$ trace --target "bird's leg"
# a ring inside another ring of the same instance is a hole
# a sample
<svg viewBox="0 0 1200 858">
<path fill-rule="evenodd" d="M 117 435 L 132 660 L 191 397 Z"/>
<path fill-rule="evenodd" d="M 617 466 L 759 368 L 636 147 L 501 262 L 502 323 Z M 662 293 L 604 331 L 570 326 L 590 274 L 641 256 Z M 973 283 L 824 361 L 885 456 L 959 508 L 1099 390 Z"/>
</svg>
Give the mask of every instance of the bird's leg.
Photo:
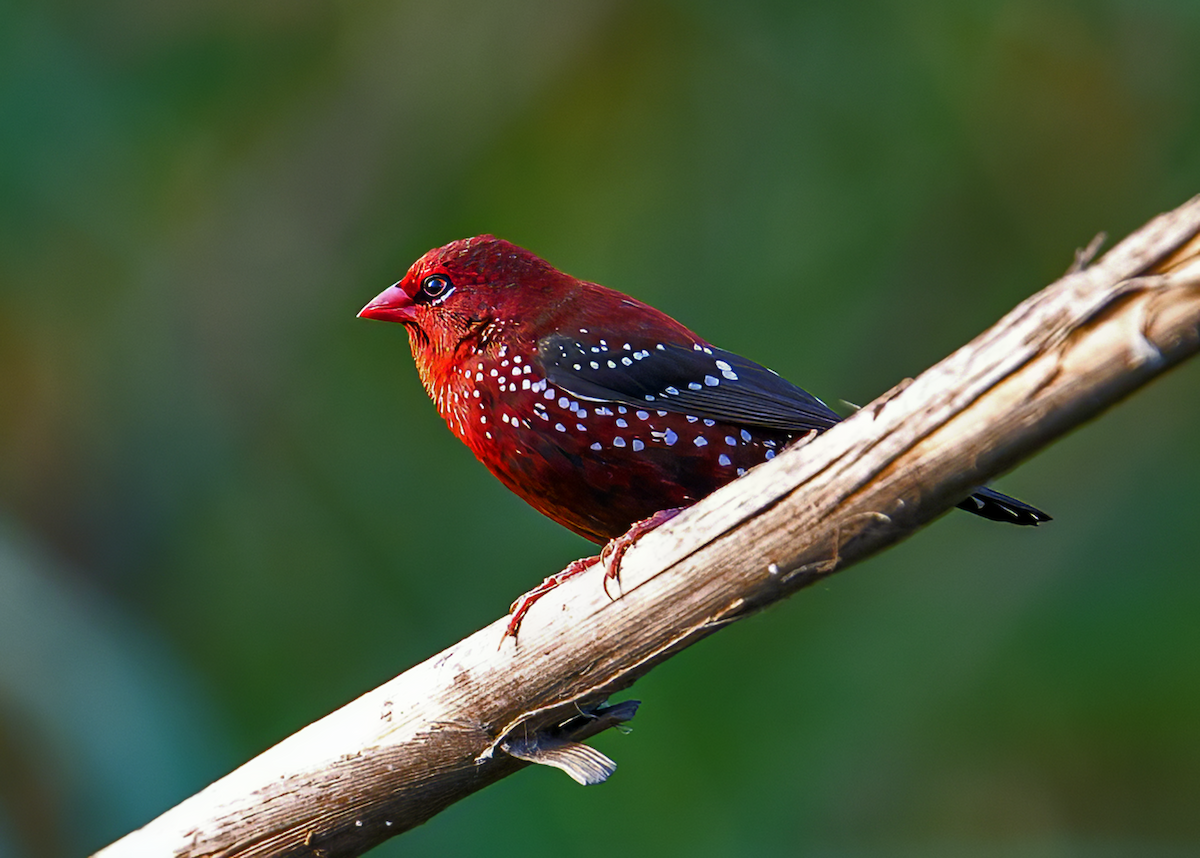
<svg viewBox="0 0 1200 858">
<path fill-rule="evenodd" d="M 670 520 L 686 507 L 661 510 L 649 517 L 634 523 L 626 533 L 609 541 L 602 550 L 600 555 L 575 560 L 560 572 L 547 578 L 540 584 L 517 599 L 510 608 L 511 616 L 501 641 L 510 636 L 515 638 L 525 615 L 534 603 L 568 579 L 591 567 L 597 560 L 606 567 L 602 586 L 610 599 L 615 598 L 608 592 L 608 582 L 613 579 L 619 583 L 620 564 L 624 555 L 643 535 Z"/>
<path fill-rule="evenodd" d="M 663 509 L 649 517 L 634 523 L 627 532 L 609 541 L 603 548 L 599 557 L 606 569 L 603 581 L 604 592 L 612 599 L 607 586 L 610 580 L 616 581 L 619 587 L 620 566 L 623 556 L 645 534 L 670 520 L 683 511 L 686 507 Z"/>
<path fill-rule="evenodd" d="M 501 641 L 510 636 L 516 638 L 521 623 L 525 615 L 536 601 L 557 587 L 566 580 L 582 572 L 601 558 L 595 556 L 574 560 L 560 572 L 545 578 L 543 582 L 517 599 L 510 607 L 510 620 Z"/>
</svg>

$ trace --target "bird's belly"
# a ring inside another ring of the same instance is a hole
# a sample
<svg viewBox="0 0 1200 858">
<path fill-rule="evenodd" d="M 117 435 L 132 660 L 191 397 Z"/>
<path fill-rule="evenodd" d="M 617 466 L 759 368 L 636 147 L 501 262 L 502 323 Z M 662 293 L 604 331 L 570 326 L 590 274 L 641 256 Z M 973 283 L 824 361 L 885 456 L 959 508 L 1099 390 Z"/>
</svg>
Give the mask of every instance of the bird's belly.
<svg viewBox="0 0 1200 858">
<path fill-rule="evenodd" d="M 599 544 L 624 533 L 630 525 L 660 510 L 688 506 L 773 455 L 792 437 L 788 432 L 739 426 L 673 412 L 656 411 L 615 404 L 568 401 L 565 406 L 537 409 L 533 418 L 504 420 L 504 432 L 493 432 L 492 442 L 472 446 L 478 456 L 505 485 L 545 515 Z"/>
</svg>

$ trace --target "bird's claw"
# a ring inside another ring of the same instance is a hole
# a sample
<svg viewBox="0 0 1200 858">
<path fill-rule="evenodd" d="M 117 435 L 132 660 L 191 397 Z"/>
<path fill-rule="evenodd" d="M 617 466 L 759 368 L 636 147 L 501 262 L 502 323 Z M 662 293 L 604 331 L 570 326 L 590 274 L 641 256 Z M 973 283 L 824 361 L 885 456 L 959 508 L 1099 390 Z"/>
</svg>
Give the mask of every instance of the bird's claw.
<svg viewBox="0 0 1200 858">
<path fill-rule="evenodd" d="M 523 619 L 534 603 L 568 579 L 580 573 L 598 561 L 603 565 L 605 570 L 602 584 L 605 594 L 613 601 L 616 597 L 609 592 L 609 581 L 615 581 L 620 587 L 620 568 L 624 555 L 645 534 L 673 518 L 682 511 L 683 507 L 661 510 L 647 518 L 634 523 L 627 532 L 609 541 L 598 556 L 575 560 L 560 572 L 547 578 L 540 584 L 514 601 L 510 609 L 511 615 L 500 644 L 508 637 L 516 638 Z"/>
<path fill-rule="evenodd" d="M 603 581 L 604 590 L 610 599 L 614 598 L 608 591 L 609 580 L 614 581 L 620 586 L 620 569 L 623 558 L 627 551 L 634 546 L 641 537 L 678 515 L 685 507 L 660 510 L 647 518 L 636 522 L 623 534 L 609 541 L 601 551 L 600 561 L 605 567 L 605 575 Z"/>
<path fill-rule="evenodd" d="M 593 556 L 574 560 L 560 572 L 545 578 L 543 582 L 514 601 L 510 607 L 510 619 L 501 640 L 500 645 L 508 637 L 516 638 L 523 618 L 536 601 L 556 588 L 565 581 L 588 568 L 600 558 Z"/>
</svg>

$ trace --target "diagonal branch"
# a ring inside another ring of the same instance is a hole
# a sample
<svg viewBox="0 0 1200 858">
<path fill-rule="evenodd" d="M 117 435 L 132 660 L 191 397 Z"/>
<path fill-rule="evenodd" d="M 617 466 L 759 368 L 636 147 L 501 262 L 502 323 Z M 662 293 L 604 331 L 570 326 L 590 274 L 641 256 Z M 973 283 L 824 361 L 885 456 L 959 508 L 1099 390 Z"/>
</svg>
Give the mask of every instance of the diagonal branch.
<svg viewBox="0 0 1200 858">
<path fill-rule="evenodd" d="M 1062 279 L 1023 302 L 997 324 L 913 381 L 905 382 L 821 436 L 793 447 L 697 504 L 638 543 L 622 566 L 622 596 L 612 602 L 603 595 L 598 568 L 574 578 L 537 603 L 523 623 L 519 641 L 496 648 L 507 620 L 501 619 L 288 738 L 142 828 L 98 853 L 102 858 L 170 854 L 192 856 L 357 855 L 532 761 L 558 765 L 583 780 L 606 777 L 608 761 L 574 743 L 632 716 L 636 703 L 601 709 L 602 702 L 675 653 L 720 628 L 903 539 L 990 480 L 1200 349 L 1200 200 L 1199 196 L 1130 236 L 1089 268 L 1085 252 Z"/>
</svg>

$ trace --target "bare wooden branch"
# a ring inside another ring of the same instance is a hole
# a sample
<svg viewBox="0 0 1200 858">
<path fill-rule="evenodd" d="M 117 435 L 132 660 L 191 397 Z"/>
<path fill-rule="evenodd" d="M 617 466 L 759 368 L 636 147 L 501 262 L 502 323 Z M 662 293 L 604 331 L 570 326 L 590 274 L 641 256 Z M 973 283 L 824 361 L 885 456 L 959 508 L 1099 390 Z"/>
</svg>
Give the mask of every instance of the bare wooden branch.
<svg viewBox="0 0 1200 858">
<path fill-rule="evenodd" d="M 986 482 L 1200 349 L 1200 201 L 1199 196 L 1175 211 L 1155 219 L 1089 267 L 1084 253 L 1064 278 L 1016 307 L 999 323 L 916 379 L 902 384 L 825 434 L 789 449 L 645 537 L 623 563 L 621 598 L 605 598 L 596 567 L 568 582 L 536 604 L 524 621 L 519 641 L 497 649 L 506 619 L 498 621 L 290 737 L 162 816 L 98 853 L 105 858 L 170 854 L 192 856 L 355 855 L 427 819 L 453 802 L 535 760 L 548 761 L 547 749 L 599 777 L 604 767 L 593 755 L 573 755 L 571 744 L 632 715 L 631 706 L 601 709 L 603 701 L 676 652 L 731 622 L 864 558 L 914 532 Z"/>
</svg>

